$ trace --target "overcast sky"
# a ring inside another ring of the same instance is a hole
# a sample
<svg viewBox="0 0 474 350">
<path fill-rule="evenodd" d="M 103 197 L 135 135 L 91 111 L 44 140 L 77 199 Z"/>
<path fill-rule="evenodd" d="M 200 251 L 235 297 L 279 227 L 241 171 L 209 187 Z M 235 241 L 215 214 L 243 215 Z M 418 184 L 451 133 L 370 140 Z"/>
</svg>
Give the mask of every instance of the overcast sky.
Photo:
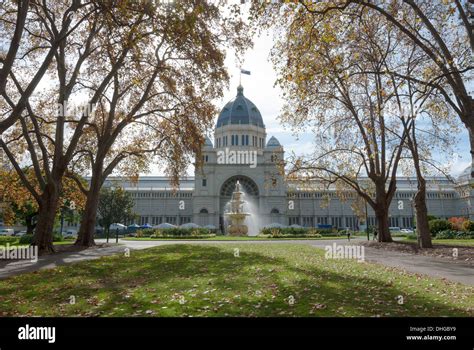
<svg viewBox="0 0 474 350">
<path fill-rule="evenodd" d="M 254 48 L 249 50 L 244 58 L 243 69 L 251 71 L 251 75 L 242 75 L 242 84 L 244 88 L 244 95 L 254 103 L 259 109 L 261 113 L 266 127 L 267 135 L 267 140 L 272 136 L 276 137 L 284 147 L 286 153 L 288 154 L 293 151 L 297 154 L 301 154 L 310 150 L 314 147 L 312 133 L 306 133 L 293 136 L 289 129 L 282 126 L 277 119 L 283 104 L 281 97 L 281 90 L 277 87 L 273 87 L 276 79 L 276 74 L 269 59 L 269 54 L 273 44 L 273 38 L 271 34 L 264 34 L 255 40 Z M 231 77 L 228 90 L 224 94 L 224 98 L 220 101 L 216 102 L 219 108 L 223 107 L 228 101 L 234 98 L 237 92 L 236 90 L 239 83 L 240 70 L 238 69 L 235 55 L 232 51 L 228 51 L 226 62 L 227 68 Z M 452 135 L 460 138 L 459 139 L 457 151 L 451 173 L 455 177 L 470 164 L 469 145 L 467 131 L 465 131 L 460 135 Z M 190 168 L 188 172 L 192 176 L 194 169 Z M 212 132 L 209 136 L 213 140 Z M 157 172 L 153 171 L 157 175 L 162 175 Z M 217 114 L 215 118 L 217 121 Z"/>
</svg>

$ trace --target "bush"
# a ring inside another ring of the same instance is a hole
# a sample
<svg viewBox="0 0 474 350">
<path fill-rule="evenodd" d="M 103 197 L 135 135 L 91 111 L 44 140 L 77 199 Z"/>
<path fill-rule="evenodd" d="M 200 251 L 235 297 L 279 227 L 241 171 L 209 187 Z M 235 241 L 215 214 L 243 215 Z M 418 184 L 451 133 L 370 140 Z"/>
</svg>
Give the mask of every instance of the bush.
<svg viewBox="0 0 474 350">
<path fill-rule="evenodd" d="M 260 230 L 260 235 L 268 236 L 273 237 L 319 237 L 333 235 L 337 234 L 331 229 L 304 228 L 286 227 L 288 228 L 264 228 Z"/>
<path fill-rule="evenodd" d="M 22 236 L 21 236 L 19 240 L 19 244 L 23 245 L 27 245 L 31 244 L 33 239 L 33 235 L 31 234 L 26 234 Z"/>
<path fill-rule="evenodd" d="M 438 232 L 436 236 L 437 239 L 453 239 L 457 237 L 458 231 L 452 230 L 445 230 Z"/>
<path fill-rule="evenodd" d="M 17 237 L 7 236 L 0 236 L 0 245 L 6 245 L 7 243 L 12 244 L 16 243 L 18 239 Z"/>
<path fill-rule="evenodd" d="M 146 229 L 137 231 L 137 237 L 141 237 L 160 238 L 160 237 L 167 238 L 184 238 L 188 237 L 195 238 L 206 238 L 215 236 L 209 229 L 201 228 L 185 228 L 175 227 L 177 228 L 157 229 Z"/>
<path fill-rule="evenodd" d="M 431 233 L 434 238 L 437 234 L 442 231 L 449 230 L 453 230 L 452 225 L 449 221 L 441 219 L 435 219 L 437 220 L 433 220 L 429 221 L 429 228 Z"/>
<path fill-rule="evenodd" d="M 467 221 L 464 221 L 462 226 L 462 230 L 468 232 L 473 232 L 474 230 L 474 221 L 469 220 L 465 220 Z"/>
<path fill-rule="evenodd" d="M 470 231 L 472 232 L 457 232 L 456 237 L 454 238 L 459 239 L 474 239 L 474 231 Z"/>
<path fill-rule="evenodd" d="M 54 233 L 53 236 L 53 242 L 62 242 L 64 239 L 63 235 L 58 233 Z"/>
</svg>

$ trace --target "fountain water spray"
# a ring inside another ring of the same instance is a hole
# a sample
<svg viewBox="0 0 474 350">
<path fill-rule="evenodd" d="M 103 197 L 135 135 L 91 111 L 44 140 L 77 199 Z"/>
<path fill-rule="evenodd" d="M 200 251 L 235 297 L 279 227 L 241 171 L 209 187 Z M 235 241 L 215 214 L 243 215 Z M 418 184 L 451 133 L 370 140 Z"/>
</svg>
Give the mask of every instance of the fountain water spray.
<svg viewBox="0 0 474 350">
<path fill-rule="evenodd" d="M 224 216 L 229 218 L 230 223 L 227 229 L 228 233 L 232 236 L 246 236 L 248 233 L 248 227 L 244 223 L 245 218 L 251 214 L 244 212 L 243 208 L 244 200 L 242 199 L 243 195 L 240 185 L 239 181 L 237 181 L 236 186 L 229 204 L 230 207 L 228 212 L 224 213 Z"/>
</svg>

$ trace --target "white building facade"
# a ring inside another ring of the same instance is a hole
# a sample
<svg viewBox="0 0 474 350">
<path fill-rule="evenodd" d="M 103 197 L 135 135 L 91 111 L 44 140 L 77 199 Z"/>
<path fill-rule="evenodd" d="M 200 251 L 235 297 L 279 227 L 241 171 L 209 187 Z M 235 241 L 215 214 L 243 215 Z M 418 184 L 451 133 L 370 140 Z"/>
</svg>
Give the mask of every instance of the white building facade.
<svg viewBox="0 0 474 350">
<path fill-rule="evenodd" d="M 329 225 L 333 227 L 359 229 L 362 222 L 352 206 L 357 197 L 355 193 L 348 193 L 347 200 L 341 200 L 336 194 L 335 189 L 324 189 L 316 184 L 310 190 L 295 183 L 286 183 L 278 165 L 284 158 L 284 148 L 275 137 L 268 137 L 262 117 L 258 109 L 243 93 L 243 88 L 239 85 L 236 97 L 225 105 L 218 118 L 214 133 L 214 141 L 207 139 L 203 147 L 203 167 L 196 170 L 193 177 L 182 178 L 178 190 L 174 192 L 166 177 L 143 176 L 135 184 L 120 178 L 109 178 L 105 186 L 121 186 L 131 193 L 135 201 L 135 211 L 139 217 L 137 224 L 155 225 L 166 222 L 177 225 L 193 222 L 201 226 L 213 226 L 221 230 L 225 227 L 224 220 L 225 205 L 229 201 L 236 182 L 240 182 L 245 191 L 247 198 L 252 204 L 250 208 L 252 216 L 257 218 L 260 226 L 272 223 L 310 227 L 320 227 Z M 469 166 L 456 181 L 440 177 L 427 179 L 427 202 L 429 214 L 443 218 L 463 216 L 474 220 L 473 204 L 474 194 Z M 406 228 L 414 226 L 414 211 L 412 199 L 416 191 L 416 178 L 404 178 L 397 179 L 397 190 L 390 209 L 390 226 L 395 227 Z M 369 207 L 367 213 L 369 225 L 376 225 L 374 212 Z"/>
</svg>

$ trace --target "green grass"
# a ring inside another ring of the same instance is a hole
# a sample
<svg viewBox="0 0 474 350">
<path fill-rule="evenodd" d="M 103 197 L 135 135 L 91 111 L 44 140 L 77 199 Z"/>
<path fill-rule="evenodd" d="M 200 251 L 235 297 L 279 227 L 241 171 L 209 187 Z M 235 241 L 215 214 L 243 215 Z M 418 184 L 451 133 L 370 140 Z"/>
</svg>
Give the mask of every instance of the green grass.
<svg viewBox="0 0 474 350">
<path fill-rule="evenodd" d="M 432 241 L 434 245 L 444 245 L 461 246 L 465 246 L 474 247 L 474 239 L 433 239 Z M 416 242 L 416 239 L 408 238 L 406 238 L 406 240 L 412 242 Z"/>
<path fill-rule="evenodd" d="M 232 316 L 459 316 L 474 316 L 474 288 L 437 279 L 410 274 L 396 269 L 368 263 L 358 263 L 352 260 L 328 260 L 324 258 L 324 250 L 296 244 L 266 245 L 241 245 L 237 244 L 169 245 L 132 252 L 130 257 L 112 256 L 17 276 L 0 281 L 0 316 Z M 76 304 L 70 304 L 71 296 L 75 297 Z M 401 295 L 404 300 L 403 304 L 397 303 Z M 235 248 L 239 248 L 239 256 L 235 257 Z"/>
<path fill-rule="evenodd" d="M 286 240 L 308 240 L 341 239 L 347 239 L 347 236 L 334 236 L 312 237 L 285 237 L 281 238 L 263 237 L 250 236 L 242 237 L 220 236 L 213 237 L 204 238 L 186 237 L 162 237 L 158 238 L 142 237 L 130 237 L 122 238 L 123 240 L 138 241 L 146 241 L 167 240 L 165 241 L 174 240 L 185 240 L 208 241 L 263 241 L 273 240 L 277 241 Z"/>
<path fill-rule="evenodd" d="M 75 241 L 66 240 L 65 241 L 55 242 L 53 242 L 53 245 L 64 245 L 73 244 L 74 242 Z M 12 246 L 19 247 L 26 247 L 30 245 L 28 245 L 22 244 L 21 246 L 19 243 L 19 239 L 14 242 L 9 244 L 10 247 L 14 247 Z M 0 244 L 0 247 L 6 247 L 6 244 L 2 244 L 4 243 Z"/>
</svg>

